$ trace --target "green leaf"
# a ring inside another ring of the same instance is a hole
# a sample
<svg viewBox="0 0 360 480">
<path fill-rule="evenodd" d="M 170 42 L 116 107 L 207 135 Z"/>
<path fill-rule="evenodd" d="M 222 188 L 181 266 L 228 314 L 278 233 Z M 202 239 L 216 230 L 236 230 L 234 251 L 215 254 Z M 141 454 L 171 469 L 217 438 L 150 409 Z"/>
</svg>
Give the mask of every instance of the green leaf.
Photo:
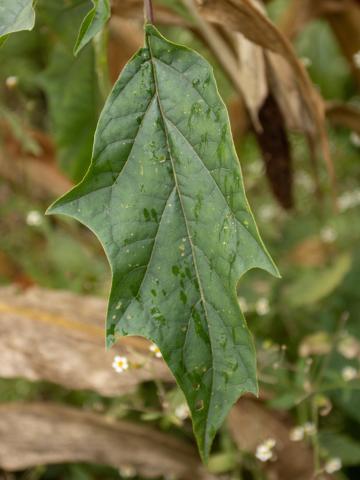
<svg viewBox="0 0 360 480">
<path fill-rule="evenodd" d="M 0 45 L 4 42 L 9 34 L 12 33 L 24 30 L 32 30 L 35 23 L 35 13 L 32 0 L 2 0 L 0 4 Z"/>
<path fill-rule="evenodd" d="M 74 58 L 71 51 L 64 44 L 60 43 L 54 47 L 50 57 L 50 62 L 42 78 L 42 82 L 48 99 L 53 130 L 56 142 L 58 158 L 61 167 L 75 182 L 82 178 L 88 167 L 89 158 L 91 154 L 93 138 L 99 110 L 99 103 L 100 99 L 95 71 L 94 51 L 89 45 L 78 57 Z"/>
<path fill-rule="evenodd" d="M 78 28 L 88 11 L 89 5 L 89 0 L 37 0 L 36 7 L 37 18 L 39 19 L 39 27 L 44 26 L 44 29 L 48 36 L 48 45 L 61 43 L 65 45 L 73 56 L 73 50 L 78 34 Z"/>
<path fill-rule="evenodd" d="M 213 455 L 209 458 L 208 467 L 209 472 L 219 475 L 233 470 L 235 469 L 238 463 L 238 456 L 237 452 L 230 451 L 226 452 L 218 453 Z"/>
<path fill-rule="evenodd" d="M 86 16 L 83 21 L 81 25 L 76 43 L 74 49 L 74 55 L 77 55 L 84 46 L 91 41 L 93 37 L 101 31 L 103 27 L 110 17 L 111 13 L 110 4 L 109 0 L 92 0 L 93 7 Z"/>
<path fill-rule="evenodd" d="M 334 457 L 339 457 L 341 460 L 344 466 L 354 465 L 358 465 L 360 461 L 360 443 L 348 436 L 331 432 L 324 431 L 326 432 L 320 432 L 319 437 L 319 441 L 322 448 L 326 451 L 329 456 Z"/>
<path fill-rule="evenodd" d="M 146 47 L 138 52 L 127 65 L 115 86 L 102 112 L 96 132 L 91 166 L 82 182 L 52 206 L 47 213 L 62 213 L 78 219 L 95 233 L 103 245 L 112 268 L 113 278 L 107 317 L 107 344 L 111 346 L 120 335 L 143 335 L 159 346 L 163 356 L 184 393 L 192 413 L 193 426 L 202 458 L 207 460 L 213 438 L 232 405 L 244 391 L 258 394 L 255 352 L 252 338 L 238 304 L 236 286 L 238 279 L 248 270 L 255 267 L 262 268 L 275 275 L 279 274 L 262 242 L 245 196 L 242 177 L 232 138 L 227 111 L 218 93 L 211 67 L 201 56 L 187 48 L 168 42 L 152 25 L 146 25 Z"/>
<path fill-rule="evenodd" d="M 350 270 L 352 263 L 351 255 L 344 253 L 334 259 L 333 264 L 325 268 L 311 271 L 306 271 L 303 275 L 298 277 L 293 283 L 286 285 L 283 291 L 283 298 L 290 306 L 295 307 L 315 304 L 332 293 L 341 283 Z"/>
<path fill-rule="evenodd" d="M 78 0 L 38 0 L 36 7 L 40 26 L 44 25 L 51 41 L 46 44 L 52 48 L 48 51 L 46 70 L 37 76 L 40 85 L 45 91 L 49 108 L 52 131 L 56 142 L 57 156 L 61 169 L 75 181 L 79 181 L 87 171 L 92 150 L 93 138 L 99 114 L 102 104 L 96 75 L 94 50 L 92 45 L 87 45 L 75 59 L 73 53 L 73 47 L 76 37 L 76 30 L 87 10 L 87 4 Z"/>
</svg>

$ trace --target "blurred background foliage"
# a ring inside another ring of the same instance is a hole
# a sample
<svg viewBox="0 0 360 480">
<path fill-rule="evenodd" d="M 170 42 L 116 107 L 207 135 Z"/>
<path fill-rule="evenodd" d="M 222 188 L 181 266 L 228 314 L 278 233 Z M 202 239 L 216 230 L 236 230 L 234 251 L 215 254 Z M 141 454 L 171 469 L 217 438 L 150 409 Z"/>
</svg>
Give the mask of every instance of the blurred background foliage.
<svg viewBox="0 0 360 480">
<path fill-rule="evenodd" d="M 239 300 L 256 340 L 259 360 L 259 378 L 266 408 L 270 411 L 285 411 L 291 418 L 294 426 L 313 425 L 315 429 L 307 440 L 312 447 L 318 465 L 334 457 L 341 459 L 342 469 L 334 474 L 341 479 L 360 479 L 360 395 L 359 366 L 360 344 L 360 224 L 359 220 L 360 136 L 353 131 L 327 122 L 330 149 L 337 176 L 338 211 L 333 210 L 327 172 L 321 162 L 318 166 L 318 187 L 304 135 L 298 132 L 287 132 L 293 159 L 291 168 L 294 176 L 294 207 L 285 211 L 274 197 L 268 183 L 261 151 L 252 128 L 246 128 L 235 140 L 242 166 L 248 197 L 264 239 L 279 267 L 283 278 L 279 281 L 257 271 L 250 272 L 240 282 L 238 288 Z M 107 83 L 116 77 L 135 41 L 109 52 L 110 73 L 104 63 L 104 39 L 100 35 L 74 58 L 73 48 L 81 22 L 92 2 L 80 0 L 38 0 L 35 30 L 12 35 L 0 49 L 0 144 L 2 160 L 0 171 L 0 281 L 2 285 L 15 284 L 22 289 L 38 286 L 106 297 L 109 290 L 109 268 L 98 242 L 88 230 L 69 220 L 43 217 L 50 201 L 83 176 L 89 164 L 94 130 L 105 96 Z M 150 423 L 191 442 L 191 427 L 186 415 L 176 415 L 180 394 L 173 386 L 161 385 L 168 399 L 166 409 L 157 391 L 160 385 L 150 382 L 125 397 L 109 399 L 91 392 L 69 391 L 54 384 L 3 378 L 0 382 L 0 402 L 44 400 L 69 404 L 85 410 L 99 410 L 115 417 Z M 303 61 L 313 82 L 325 100 L 345 102 L 360 108 L 360 99 L 354 75 L 328 22 L 317 18 L 305 26 L 295 40 L 296 53 Z M 236 450 L 225 426 L 217 438 L 210 466 L 213 472 L 226 478 L 268 479 L 263 463 Z M 88 480 L 136 477 L 136 471 L 81 464 L 39 467 L 14 474 L 4 474 L 4 478 Z M 188 45 L 204 54 L 214 66 L 220 90 L 227 103 L 234 124 L 233 103 L 237 93 L 208 46 L 192 29 L 179 25 L 160 25 L 161 31 L 174 41 Z M 291 2 L 274 0 L 267 5 L 270 17 L 278 23 Z M 177 0 L 159 0 L 156 4 L 165 6 L 186 18 L 190 18 L 183 4 Z M 26 172 L 17 171 L 15 179 L 11 172 L 14 157 L 25 158 Z"/>
</svg>

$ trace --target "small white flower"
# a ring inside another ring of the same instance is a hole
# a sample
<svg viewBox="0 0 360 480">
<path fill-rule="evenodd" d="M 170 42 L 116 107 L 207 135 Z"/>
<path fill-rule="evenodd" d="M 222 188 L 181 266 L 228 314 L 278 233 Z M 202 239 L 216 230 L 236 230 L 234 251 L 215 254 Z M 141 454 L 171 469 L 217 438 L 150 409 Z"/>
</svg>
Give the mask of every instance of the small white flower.
<svg viewBox="0 0 360 480">
<path fill-rule="evenodd" d="M 341 195 L 338 199 L 338 204 L 340 211 L 344 211 L 357 206 L 360 204 L 360 189 L 358 189 L 351 192 L 346 192 Z"/>
<path fill-rule="evenodd" d="M 310 193 L 314 192 L 315 188 L 315 185 L 313 180 L 311 176 L 305 171 L 300 170 L 297 174 L 295 178 L 296 183 L 300 186 L 302 187 Z"/>
<path fill-rule="evenodd" d="M 320 235 L 321 239 L 326 243 L 332 243 L 336 240 L 337 236 L 337 232 L 332 228 L 330 227 L 326 227 L 321 230 Z"/>
<path fill-rule="evenodd" d="M 273 448 L 275 447 L 276 443 L 275 439 L 269 438 L 262 443 L 258 445 L 256 451 L 255 455 L 260 461 L 265 462 L 273 458 Z"/>
<path fill-rule="evenodd" d="M 127 357 L 121 356 L 115 356 L 112 366 L 116 372 L 121 373 L 125 371 L 129 368 L 129 365 Z"/>
<path fill-rule="evenodd" d="M 175 415 L 178 419 L 183 420 L 184 420 L 189 417 L 189 409 L 187 404 L 185 403 L 184 403 L 175 408 Z"/>
<path fill-rule="evenodd" d="M 135 477 L 137 473 L 134 467 L 130 465 L 124 465 L 119 468 L 119 473 L 122 478 L 131 478 Z"/>
<path fill-rule="evenodd" d="M 305 433 L 304 428 L 303 426 L 296 426 L 298 427 L 294 427 L 290 432 L 289 437 L 291 441 L 297 442 L 303 440 L 304 438 Z"/>
<path fill-rule="evenodd" d="M 360 135 L 356 132 L 352 132 L 350 135 L 350 142 L 356 147 L 360 147 Z"/>
<path fill-rule="evenodd" d="M 314 423 L 310 422 L 306 422 L 303 426 L 305 434 L 309 436 L 312 436 L 316 434 L 316 427 Z"/>
<path fill-rule="evenodd" d="M 267 298 L 263 297 L 258 300 L 256 304 L 256 311 L 258 315 L 262 316 L 268 314 L 270 310 L 269 302 Z"/>
<path fill-rule="evenodd" d="M 18 83 L 18 78 L 15 76 L 10 76 L 6 78 L 5 83 L 5 84 L 8 89 L 12 89 L 16 87 Z"/>
<path fill-rule="evenodd" d="M 162 358 L 162 355 L 159 348 L 158 349 L 157 345 L 153 344 L 149 347 L 149 350 L 153 353 L 156 358 Z"/>
<path fill-rule="evenodd" d="M 32 226 L 40 226 L 43 222 L 43 216 L 38 211 L 34 210 L 33 210 L 27 213 L 26 220 L 27 225 Z"/>
<path fill-rule="evenodd" d="M 276 446 L 276 440 L 272 438 L 268 438 L 270 439 L 265 440 L 264 445 L 271 450 L 272 449 Z"/>
<path fill-rule="evenodd" d="M 342 377 L 346 382 L 351 381 L 357 378 L 358 374 L 358 372 L 354 367 L 350 366 L 347 366 L 343 368 L 341 373 Z"/>
<path fill-rule="evenodd" d="M 338 345 L 337 349 L 339 353 L 343 356 L 348 359 L 352 359 L 358 357 L 360 354 L 360 345 L 356 338 L 353 337 L 349 335 L 346 335 L 345 337 L 341 339 Z"/>
<path fill-rule="evenodd" d="M 353 60 L 356 67 L 360 69 L 360 50 L 353 55 Z"/>
<path fill-rule="evenodd" d="M 265 222 L 273 220 L 278 214 L 278 212 L 276 208 L 273 205 L 269 204 L 270 205 L 265 205 L 261 207 L 260 208 L 258 214 L 261 219 Z"/>
<path fill-rule="evenodd" d="M 319 414 L 323 417 L 329 415 L 332 410 L 333 406 L 329 398 L 325 396 L 320 394 L 315 397 L 316 402 L 319 412 Z"/>
<path fill-rule="evenodd" d="M 335 472 L 339 471 L 342 467 L 342 463 L 340 458 L 330 458 L 326 463 L 324 467 L 325 472 L 329 474 L 335 473 Z"/>
<path fill-rule="evenodd" d="M 263 163 L 261 159 L 258 159 L 254 161 L 248 166 L 249 173 L 257 176 L 261 174 L 263 169 Z"/>
<path fill-rule="evenodd" d="M 258 447 L 255 455 L 260 461 L 265 462 L 271 459 L 272 457 L 272 452 L 264 447 Z"/>
</svg>

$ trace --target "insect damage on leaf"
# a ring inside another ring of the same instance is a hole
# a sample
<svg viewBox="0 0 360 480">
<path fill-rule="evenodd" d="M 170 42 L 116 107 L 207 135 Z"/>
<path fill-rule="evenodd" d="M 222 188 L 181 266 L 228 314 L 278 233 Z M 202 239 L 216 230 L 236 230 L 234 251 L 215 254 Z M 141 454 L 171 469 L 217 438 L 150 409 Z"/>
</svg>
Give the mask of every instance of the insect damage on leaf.
<svg viewBox="0 0 360 480">
<path fill-rule="evenodd" d="M 194 431 L 202 458 L 206 461 L 215 435 L 232 405 L 243 392 L 257 393 L 256 364 L 253 341 L 239 307 L 236 292 L 237 280 L 248 270 L 257 266 L 275 275 L 279 274 L 260 238 L 245 195 L 241 173 L 232 139 L 227 111 L 218 93 L 211 67 L 201 56 L 189 49 L 169 42 L 150 24 L 145 30 L 146 45 L 128 63 L 114 87 L 101 115 L 95 136 L 92 163 L 83 181 L 51 207 L 48 213 L 62 213 L 78 219 L 95 233 L 103 245 L 111 266 L 113 277 L 107 317 L 107 345 L 111 345 L 121 335 L 139 335 L 147 337 L 157 345 L 185 395 L 191 411 Z"/>
</svg>

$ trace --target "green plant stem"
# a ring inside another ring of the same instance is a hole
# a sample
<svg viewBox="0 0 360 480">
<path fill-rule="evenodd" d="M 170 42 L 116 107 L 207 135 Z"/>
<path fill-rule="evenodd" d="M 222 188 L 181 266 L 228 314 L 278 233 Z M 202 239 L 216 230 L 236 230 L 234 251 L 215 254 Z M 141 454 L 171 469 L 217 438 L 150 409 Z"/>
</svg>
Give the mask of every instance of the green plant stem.
<svg viewBox="0 0 360 480">
<path fill-rule="evenodd" d="M 314 470 L 314 478 L 317 478 L 320 472 L 321 472 L 320 455 L 320 448 L 318 434 L 318 409 L 315 401 L 312 398 L 311 409 L 312 421 L 315 426 L 316 430 L 316 432 L 311 438 L 311 440 L 313 448 Z"/>
<path fill-rule="evenodd" d="M 154 15 L 153 11 L 152 0 L 144 0 L 144 6 L 145 22 L 148 23 L 154 24 Z"/>
</svg>

